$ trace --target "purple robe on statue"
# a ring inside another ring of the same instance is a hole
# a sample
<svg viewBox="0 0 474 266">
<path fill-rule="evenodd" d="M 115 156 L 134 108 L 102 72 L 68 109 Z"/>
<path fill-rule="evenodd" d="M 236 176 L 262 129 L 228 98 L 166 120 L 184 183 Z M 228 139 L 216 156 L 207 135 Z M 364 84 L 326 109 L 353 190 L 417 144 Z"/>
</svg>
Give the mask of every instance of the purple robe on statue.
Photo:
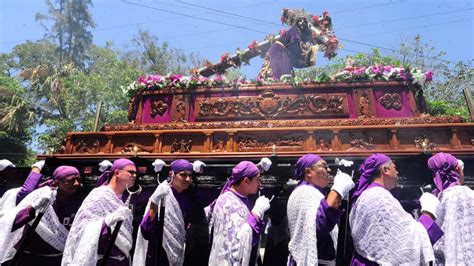
<svg viewBox="0 0 474 266">
<path fill-rule="evenodd" d="M 269 68 L 271 69 L 272 73 L 274 79 L 279 79 L 283 75 L 293 75 L 293 67 L 301 68 L 304 67 L 309 67 L 305 62 L 302 50 L 301 49 L 300 44 L 302 40 L 300 31 L 295 25 L 286 32 L 281 35 L 280 40 L 272 44 L 267 53 L 267 58 L 265 59 L 269 61 Z"/>
</svg>

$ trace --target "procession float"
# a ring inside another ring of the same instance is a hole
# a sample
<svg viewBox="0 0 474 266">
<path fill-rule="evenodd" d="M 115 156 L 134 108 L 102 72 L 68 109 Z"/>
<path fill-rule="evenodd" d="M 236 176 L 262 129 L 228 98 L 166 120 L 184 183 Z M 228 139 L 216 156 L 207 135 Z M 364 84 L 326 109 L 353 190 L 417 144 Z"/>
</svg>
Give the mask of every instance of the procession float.
<svg viewBox="0 0 474 266">
<path fill-rule="evenodd" d="M 106 125 L 98 132 L 69 132 L 59 151 L 37 157 L 80 166 L 86 185 L 93 187 L 98 176 L 98 163 L 105 159 L 112 160 L 125 157 L 139 159 L 139 182 L 143 187 L 152 189 L 156 186 L 157 176 L 152 170 L 151 163 L 158 158 L 168 163 L 178 158 L 204 161 L 207 165 L 205 172 L 195 177 L 196 188 L 204 207 L 216 198 L 232 167 L 241 160 L 259 161 L 263 157 L 269 157 L 273 163 L 271 169 L 262 175 L 263 193 L 276 196 L 269 214 L 272 225 L 262 241 L 266 248 L 263 263 L 269 265 L 286 265 L 288 234 L 286 228 L 286 201 L 291 189 L 293 166 L 299 156 L 309 153 L 316 153 L 330 162 L 334 174 L 337 166 L 335 158 L 355 161 L 354 165 L 340 168 L 358 178 L 357 165 L 371 153 L 385 153 L 394 159 L 400 174 L 401 198 L 408 200 L 417 198 L 421 193 L 419 188 L 429 183 L 430 175 L 426 171 L 426 161 L 430 154 L 441 151 L 450 153 L 466 161 L 466 182 L 472 186 L 474 170 L 469 167 L 474 153 L 474 126 L 457 116 L 429 116 L 421 87 L 431 80 L 433 73 L 421 71 L 413 68 L 382 65 L 356 66 L 349 61 L 343 71 L 331 76 L 322 74 L 311 78 L 299 79 L 293 75 L 293 68 L 303 68 L 315 65 L 318 52 L 329 58 L 335 56 L 340 43 L 333 32 L 329 12 L 316 17 L 298 10 L 283 9 L 282 22 L 291 28 L 261 42 L 254 41 L 246 48 L 232 54 L 224 53 L 216 63 L 206 61 L 203 67 L 194 71 L 190 76 L 172 75 L 148 75 L 140 77 L 124 89 L 130 97 L 127 124 Z M 256 56 L 264 56 L 264 62 L 258 77 L 254 81 L 238 80 L 226 80 L 223 75 L 228 68 L 241 66 Z M 352 254 L 348 246 L 347 217 L 342 218 L 338 257 L 347 261 Z M 195 244 L 196 251 L 207 249 Z M 208 230 L 205 226 L 194 230 Z"/>
</svg>

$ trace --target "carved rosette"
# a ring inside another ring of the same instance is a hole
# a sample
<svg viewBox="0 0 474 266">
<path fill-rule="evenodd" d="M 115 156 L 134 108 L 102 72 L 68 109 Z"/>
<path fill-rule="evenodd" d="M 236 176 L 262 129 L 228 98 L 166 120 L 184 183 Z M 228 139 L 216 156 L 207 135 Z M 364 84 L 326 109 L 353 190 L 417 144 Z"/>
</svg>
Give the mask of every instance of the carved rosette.
<svg viewBox="0 0 474 266">
<path fill-rule="evenodd" d="M 276 96 L 273 91 L 267 90 L 258 96 L 215 98 L 206 98 L 202 100 L 198 100 L 196 115 L 197 119 L 216 119 L 231 118 L 249 119 L 256 118 L 271 119 L 295 117 L 314 117 L 315 115 L 336 116 L 348 116 L 348 111 L 346 95 L 341 93 L 335 94 L 313 95 L 291 95 L 282 97 Z"/>
<path fill-rule="evenodd" d="M 158 115 L 163 116 L 166 112 L 168 109 L 168 104 L 167 104 L 162 100 L 153 100 L 155 101 L 151 101 L 151 103 L 150 116 L 154 118 Z"/>
<path fill-rule="evenodd" d="M 387 110 L 393 109 L 397 111 L 400 111 L 402 107 L 401 99 L 401 95 L 398 93 L 386 93 L 380 97 L 379 100 L 380 104 Z"/>
</svg>

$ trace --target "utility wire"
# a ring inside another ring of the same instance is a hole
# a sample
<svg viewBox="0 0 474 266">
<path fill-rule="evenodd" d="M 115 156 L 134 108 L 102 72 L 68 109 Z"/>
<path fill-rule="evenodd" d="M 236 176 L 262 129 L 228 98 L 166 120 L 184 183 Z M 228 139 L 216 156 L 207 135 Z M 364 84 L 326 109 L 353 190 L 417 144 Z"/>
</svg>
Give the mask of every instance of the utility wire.
<svg viewBox="0 0 474 266">
<path fill-rule="evenodd" d="M 377 45 L 370 44 L 363 42 L 351 40 L 343 38 L 338 39 L 343 41 L 357 44 L 372 47 L 389 51 L 397 53 L 402 54 L 402 52 L 394 49 L 381 46 Z M 226 23 L 222 23 L 214 20 L 195 17 L 192 18 L 208 21 L 210 22 L 223 24 L 225 25 L 243 29 L 260 33 L 271 34 L 267 32 L 264 32 L 250 28 Z M 142 7 L 154 9 L 165 12 L 171 12 L 185 16 L 188 16 L 185 14 L 183 14 L 172 11 L 160 9 L 144 5 L 131 2 L 124 0 L 121 1 L 127 3 L 134 5 L 140 6 Z M 273 22 L 257 19 L 227 12 L 225 13 L 231 14 L 237 17 L 253 20 L 266 23 L 271 25 L 280 26 L 280 25 Z M 180 3 L 188 4 L 194 6 L 218 12 L 222 11 L 215 9 L 193 4 L 188 3 L 180 0 Z M 421 56 L 429 59 L 437 60 L 448 63 L 453 64 L 457 63 L 447 60 L 431 57 Z M 456 11 L 451 11 L 433 14 L 428 16 L 436 15 L 445 14 L 456 12 L 460 12 L 460 10 L 454 10 Z M 468 9 L 461 9 L 464 11 L 469 10 L 474 8 Z M 409 54 L 403 53 L 407 55 L 411 55 L 415 56 L 415 54 Z M 425 15 L 424 18 L 429 15 Z M 412 19 L 411 17 L 407 19 Z"/>
</svg>

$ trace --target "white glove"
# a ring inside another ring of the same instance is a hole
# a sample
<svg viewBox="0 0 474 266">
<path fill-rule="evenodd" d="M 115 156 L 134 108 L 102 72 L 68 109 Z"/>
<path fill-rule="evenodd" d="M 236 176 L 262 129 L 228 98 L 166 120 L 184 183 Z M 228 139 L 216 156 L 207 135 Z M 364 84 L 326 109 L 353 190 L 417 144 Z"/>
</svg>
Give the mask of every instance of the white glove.
<svg viewBox="0 0 474 266">
<path fill-rule="evenodd" d="M 458 159 L 457 158 L 458 165 L 463 172 L 464 169 L 464 162 L 462 160 Z"/>
<path fill-rule="evenodd" d="M 155 204 L 158 205 L 161 199 L 162 199 L 171 192 L 171 188 L 169 183 L 166 181 L 164 182 L 163 182 L 158 186 L 150 197 L 149 201 Z"/>
<path fill-rule="evenodd" d="M 102 172 L 106 171 L 107 170 L 111 167 L 112 167 L 113 164 L 109 161 L 108 160 L 104 160 L 100 163 L 99 164 L 99 171 Z"/>
<path fill-rule="evenodd" d="M 425 193 L 427 192 L 423 193 L 419 200 L 420 200 L 421 207 L 421 211 L 425 211 L 430 213 L 431 214 L 435 217 L 436 220 L 437 216 L 437 210 L 440 203 L 440 202 L 437 197 L 430 193 Z"/>
<path fill-rule="evenodd" d="M 345 167 L 349 167 L 353 165 L 354 163 L 355 162 L 343 159 L 336 158 L 335 161 L 335 162 L 337 165 L 341 165 Z"/>
<path fill-rule="evenodd" d="M 261 166 L 265 172 L 269 170 L 272 164 L 271 160 L 269 158 L 265 157 L 260 160 L 260 161 L 257 165 Z"/>
<path fill-rule="evenodd" d="M 334 179 L 334 183 L 331 189 L 337 192 L 341 197 L 343 199 L 348 195 L 350 191 L 355 185 L 351 177 L 347 174 L 342 172 L 339 169 Z"/>
<path fill-rule="evenodd" d="M 158 173 L 158 172 L 162 172 L 161 171 L 165 165 L 166 163 L 164 161 L 160 159 L 156 159 L 152 164 L 153 167 L 154 165 L 154 171 Z"/>
<path fill-rule="evenodd" d="M 32 165 L 31 168 L 35 167 L 39 169 L 41 171 L 45 164 L 45 160 L 41 160 L 37 162 Z"/>
<path fill-rule="evenodd" d="M 122 206 L 117 209 L 117 210 L 113 212 L 108 214 L 104 219 L 104 223 L 105 223 L 108 228 L 109 226 L 109 228 L 115 224 L 119 221 L 122 221 L 132 216 L 132 213 L 130 209 L 124 206 Z"/>
<path fill-rule="evenodd" d="M 270 207 L 270 201 L 267 197 L 263 196 L 260 196 L 256 201 L 255 205 L 252 210 L 252 213 L 259 217 L 258 218 L 262 219 L 264 215 L 264 214 Z"/>
<path fill-rule="evenodd" d="M 206 165 L 205 163 L 199 160 L 197 160 L 193 162 L 193 171 L 196 173 L 203 173 L 204 169 L 204 168 Z"/>
<path fill-rule="evenodd" d="M 57 192 L 56 190 L 52 190 L 51 193 L 47 193 L 42 195 L 31 204 L 31 207 L 36 210 L 45 211 L 46 207 L 53 203 L 54 202 L 56 198 Z"/>
<path fill-rule="evenodd" d="M 15 165 L 10 161 L 6 159 L 2 159 L 1 161 L 0 159 L 0 171 L 3 171 L 5 168 L 10 167 L 15 167 Z"/>
</svg>

